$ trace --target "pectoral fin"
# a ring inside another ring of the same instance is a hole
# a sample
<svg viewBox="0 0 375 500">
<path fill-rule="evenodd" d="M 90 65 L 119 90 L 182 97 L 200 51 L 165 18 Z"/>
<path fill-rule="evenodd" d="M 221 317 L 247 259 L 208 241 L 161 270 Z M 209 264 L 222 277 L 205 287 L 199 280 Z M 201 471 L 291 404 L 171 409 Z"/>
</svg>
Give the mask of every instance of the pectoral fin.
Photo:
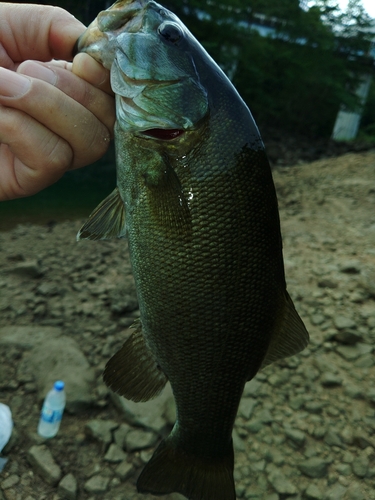
<svg viewBox="0 0 375 500">
<path fill-rule="evenodd" d="M 104 381 L 109 388 L 128 399 L 136 402 L 147 401 L 157 396 L 165 386 L 167 378 L 158 366 L 156 361 L 144 340 L 141 323 L 137 322 L 133 333 L 123 346 L 107 363 L 103 376 Z"/>
<path fill-rule="evenodd" d="M 150 215 L 152 223 L 156 224 L 159 228 L 170 236 L 181 236 L 185 237 L 190 235 L 192 230 L 192 220 L 189 205 L 182 189 L 181 183 L 176 173 L 170 164 L 166 157 L 163 172 L 157 172 L 156 176 L 149 173 L 144 174 L 144 180 L 148 190 L 149 205 L 151 210 Z"/>
<path fill-rule="evenodd" d="M 90 215 L 88 219 L 77 234 L 77 241 L 82 239 L 97 240 L 101 240 L 124 237 L 126 232 L 125 223 L 125 210 L 124 205 L 117 186 L 114 191 L 98 205 L 94 211 Z"/>
<path fill-rule="evenodd" d="M 296 354 L 301 351 L 307 346 L 309 339 L 309 335 L 305 327 L 303 322 L 298 314 L 290 297 L 287 291 L 285 294 L 285 298 L 282 316 L 280 321 L 278 321 L 265 357 L 262 364 L 261 369 L 277 360 Z"/>
</svg>

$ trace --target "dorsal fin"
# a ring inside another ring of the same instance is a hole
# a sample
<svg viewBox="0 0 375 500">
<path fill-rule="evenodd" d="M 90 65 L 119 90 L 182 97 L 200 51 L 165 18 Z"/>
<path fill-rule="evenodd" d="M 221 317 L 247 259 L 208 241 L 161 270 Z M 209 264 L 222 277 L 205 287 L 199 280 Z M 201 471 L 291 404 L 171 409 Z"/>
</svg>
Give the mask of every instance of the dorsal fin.
<svg viewBox="0 0 375 500">
<path fill-rule="evenodd" d="M 113 192 L 100 203 L 90 215 L 88 219 L 79 231 L 77 235 L 77 241 L 84 239 L 95 240 L 102 240 L 116 238 L 116 237 L 121 238 L 125 236 L 126 229 L 125 224 L 125 209 L 124 204 L 117 187 L 116 187 Z"/>
</svg>

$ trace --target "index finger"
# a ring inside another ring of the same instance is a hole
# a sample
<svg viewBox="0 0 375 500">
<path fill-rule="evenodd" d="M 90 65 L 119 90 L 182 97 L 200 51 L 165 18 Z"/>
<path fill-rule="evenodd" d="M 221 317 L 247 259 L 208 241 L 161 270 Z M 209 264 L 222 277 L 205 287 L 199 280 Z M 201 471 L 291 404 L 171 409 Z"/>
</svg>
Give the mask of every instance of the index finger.
<svg viewBox="0 0 375 500">
<path fill-rule="evenodd" d="M 48 61 L 54 58 L 67 60 L 71 60 L 73 47 L 77 39 L 86 27 L 72 15 L 63 9 L 57 7 L 41 5 L 0 3 L 0 43 L 13 63 L 18 63 L 28 59 Z M 9 68 L 10 62 L 5 67 Z"/>
</svg>

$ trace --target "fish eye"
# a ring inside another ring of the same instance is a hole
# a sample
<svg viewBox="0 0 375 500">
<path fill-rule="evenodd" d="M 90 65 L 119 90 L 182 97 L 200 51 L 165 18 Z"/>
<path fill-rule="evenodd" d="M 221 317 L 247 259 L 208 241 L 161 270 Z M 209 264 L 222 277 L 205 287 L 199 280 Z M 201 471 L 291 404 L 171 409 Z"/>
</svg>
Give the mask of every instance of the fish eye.
<svg viewBox="0 0 375 500">
<path fill-rule="evenodd" d="M 159 35 L 166 41 L 172 43 L 177 43 L 180 39 L 182 36 L 182 32 L 178 25 L 173 23 L 168 22 L 164 22 L 166 23 L 163 23 L 159 26 L 158 31 Z"/>
</svg>

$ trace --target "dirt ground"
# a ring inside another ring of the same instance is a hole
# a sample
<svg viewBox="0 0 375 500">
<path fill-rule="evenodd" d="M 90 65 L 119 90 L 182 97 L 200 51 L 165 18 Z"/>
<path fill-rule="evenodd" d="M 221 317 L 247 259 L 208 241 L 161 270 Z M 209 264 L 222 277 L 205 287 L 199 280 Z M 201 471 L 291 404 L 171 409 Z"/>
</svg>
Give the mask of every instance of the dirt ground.
<svg viewBox="0 0 375 500">
<path fill-rule="evenodd" d="M 310 333 L 311 343 L 302 354 L 268 367 L 246 389 L 235 427 L 235 475 L 238 498 L 257 500 L 311 499 L 320 500 L 375 500 L 375 150 L 276 169 L 274 175 L 279 201 L 288 289 Z M 101 373 L 107 360 L 123 343 L 125 330 L 137 315 L 136 299 L 125 243 L 121 241 L 75 243 L 75 235 L 83 221 L 67 221 L 53 225 L 22 225 L 0 235 L 0 401 L 10 406 L 15 424 L 14 436 L 3 455 L 9 459 L 0 476 L 0 500 L 56 500 L 60 499 L 95 500 L 123 500 L 157 498 L 137 494 L 134 485 L 143 464 L 155 447 L 154 441 L 134 449 L 124 445 L 121 459 L 108 460 L 108 443 L 89 433 L 86 425 L 96 419 L 123 424 L 126 420 L 101 382 Z M 44 443 L 36 434 L 40 405 L 37 377 L 20 369 L 29 351 L 20 345 L 1 342 L 1 335 L 8 327 L 31 326 L 57 328 L 61 334 L 74 340 L 85 357 L 94 376 L 92 404 L 73 414 L 66 412 L 58 436 Z M 30 459 L 29 449 L 46 445 L 61 473 L 57 480 L 49 480 Z M 128 429 L 139 429 L 133 422 Z M 170 494 L 170 500 L 182 497 Z"/>
</svg>

